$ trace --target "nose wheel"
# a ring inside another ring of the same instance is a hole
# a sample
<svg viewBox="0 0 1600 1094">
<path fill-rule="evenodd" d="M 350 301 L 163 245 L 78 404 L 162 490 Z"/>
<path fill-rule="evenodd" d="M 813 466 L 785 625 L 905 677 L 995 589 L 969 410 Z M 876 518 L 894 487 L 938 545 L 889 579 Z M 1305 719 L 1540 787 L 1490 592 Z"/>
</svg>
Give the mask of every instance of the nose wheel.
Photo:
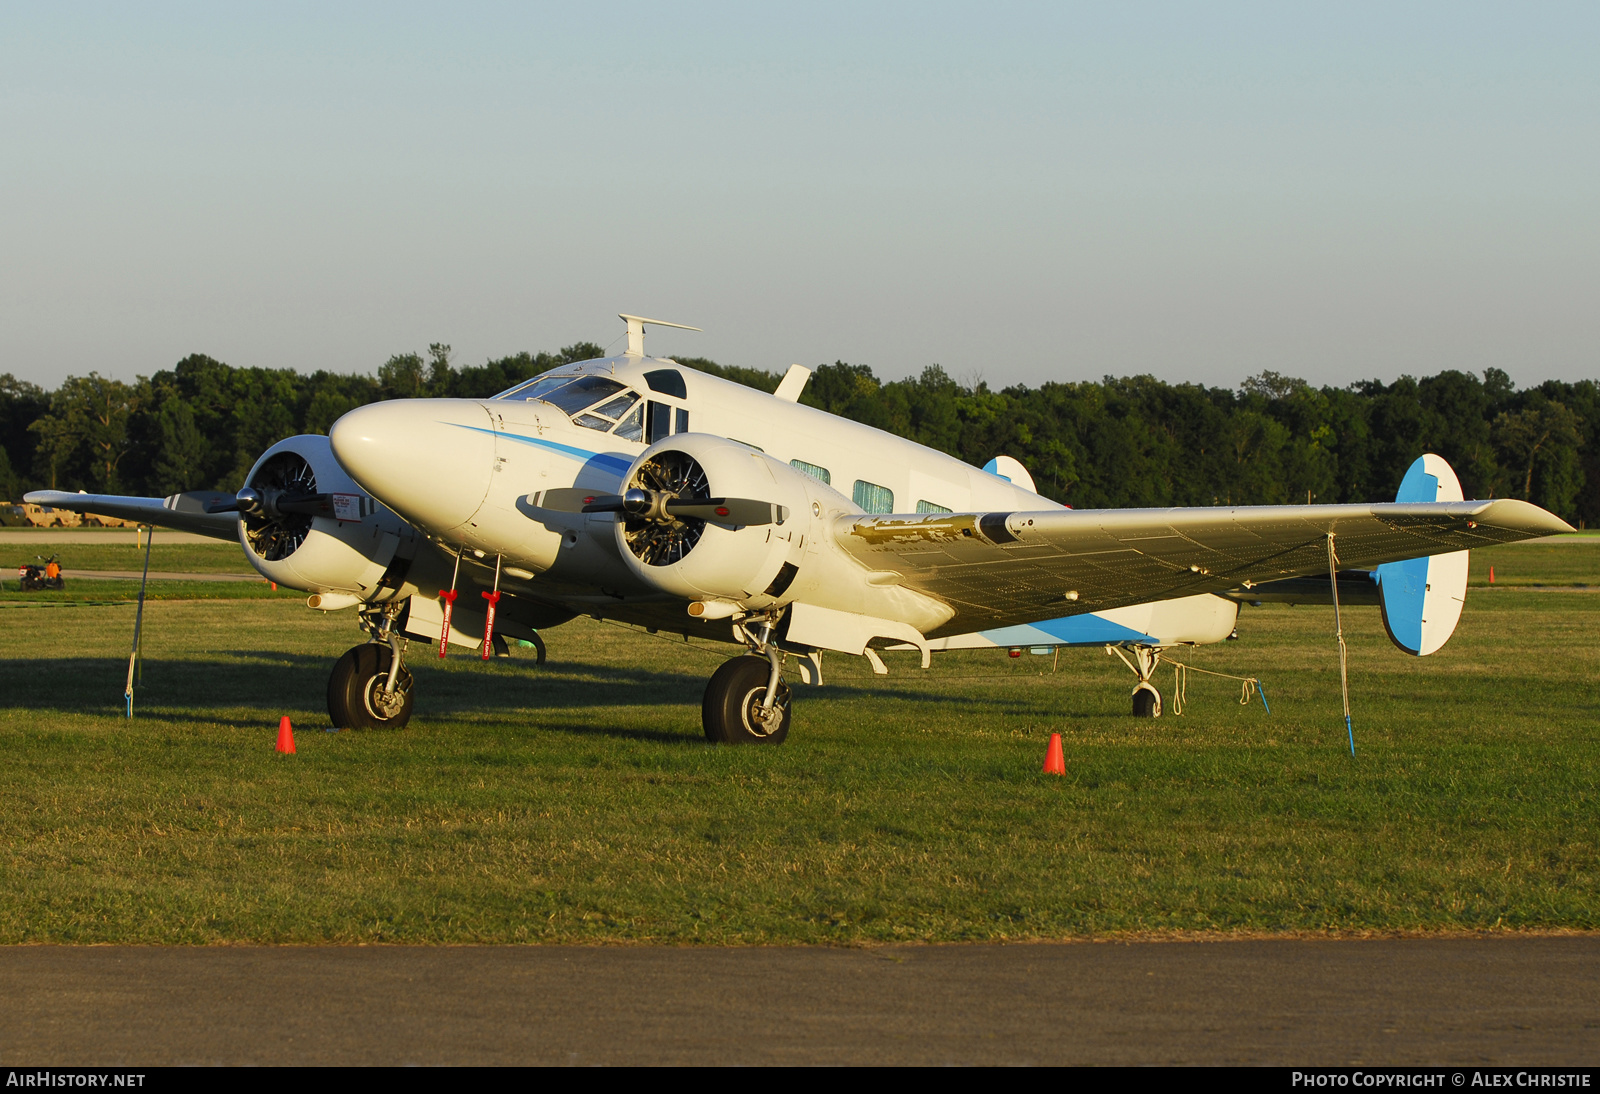
<svg viewBox="0 0 1600 1094">
<path fill-rule="evenodd" d="M 764 657 L 747 655 L 735 658 L 721 665 L 708 682 L 702 703 L 702 722 L 706 739 L 714 743 L 738 744 L 745 743 L 779 744 L 787 737 L 791 716 L 791 691 L 776 667 L 777 663 Z M 776 682 L 772 701 L 766 701 L 775 676 Z"/>
<path fill-rule="evenodd" d="M 413 709 L 413 679 L 394 649 L 386 645 L 370 643 L 349 649 L 336 663 L 328 683 L 328 710 L 334 727 L 341 729 L 398 729 L 407 725 Z M 391 685 L 391 672 L 396 676 Z"/>
</svg>

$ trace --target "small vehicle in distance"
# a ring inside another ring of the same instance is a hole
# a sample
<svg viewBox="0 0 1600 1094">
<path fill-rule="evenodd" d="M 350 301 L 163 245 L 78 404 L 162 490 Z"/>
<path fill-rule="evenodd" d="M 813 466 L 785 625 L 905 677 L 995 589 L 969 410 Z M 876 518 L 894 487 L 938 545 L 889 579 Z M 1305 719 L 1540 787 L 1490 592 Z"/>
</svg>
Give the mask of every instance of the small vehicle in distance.
<svg viewBox="0 0 1600 1094">
<path fill-rule="evenodd" d="M 27 563 L 18 567 L 21 591 L 60 590 L 66 588 L 58 556 L 53 555 L 47 559 L 36 555 L 37 563 Z"/>
</svg>

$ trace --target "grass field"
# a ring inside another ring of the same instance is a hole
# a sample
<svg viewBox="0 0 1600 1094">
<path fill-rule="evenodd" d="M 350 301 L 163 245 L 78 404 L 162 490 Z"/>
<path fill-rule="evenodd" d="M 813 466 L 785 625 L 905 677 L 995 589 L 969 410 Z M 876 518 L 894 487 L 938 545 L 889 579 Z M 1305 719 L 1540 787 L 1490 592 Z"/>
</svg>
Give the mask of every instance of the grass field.
<svg viewBox="0 0 1600 1094">
<path fill-rule="evenodd" d="M 293 599 L 157 602 L 147 607 L 146 672 L 133 722 L 120 717 L 132 605 L 5 599 L 0 653 L 0 942 L 442 942 L 619 941 L 775 943 L 1048 938 L 1164 931 L 1359 932 L 1600 927 L 1596 631 L 1600 594 L 1511 588 L 1473 593 L 1454 641 L 1420 662 L 1392 649 L 1372 608 L 1347 613 L 1358 756 L 1347 752 L 1329 609 L 1243 608 L 1239 641 L 1188 653 L 1193 665 L 1263 677 L 1272 710 L 1239 706 L 1237 684 L 1194 676 L 1184 716 L 1141 722 L 1126 715 L 1131 674 L 1098 650 L 1009 660 L 999 653 L 947 655 L 925 674 L 906 655 L 888 655 L 893 675 L 875 679 L 858 659 L 831 657 L 824 689 L 800 688 L 792 737 L 782 748 L 712 748 L 700 739 L 698 703 L 705 676 L 729 653 L 584 620 L 546 632 L 551 662 L 416 658 L 419 700 L 411 728 L 393 733 L 324 733 L 323 687 L 332 660 L 359 637 L 349 613 L 317 615 Z M 1499 548 L 1507 567 L 1600 586 L 1600 552 L 1589 546 Z M 1050 732 L 1066 738 L 1067 778 L 1038 773 Z M 278 714 L 294 717 L 299 754 L 273 753 Z"/>
</svg>

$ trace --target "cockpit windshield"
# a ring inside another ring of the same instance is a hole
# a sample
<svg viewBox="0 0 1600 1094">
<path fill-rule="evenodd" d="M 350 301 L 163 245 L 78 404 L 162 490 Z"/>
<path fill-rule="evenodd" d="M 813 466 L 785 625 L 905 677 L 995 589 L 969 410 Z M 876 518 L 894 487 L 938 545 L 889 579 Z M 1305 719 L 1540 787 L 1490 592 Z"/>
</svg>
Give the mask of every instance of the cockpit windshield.
<svg viewBox="0 0 1600 1094">
<path fill-rule="evenodd" d="M 496 398 L 542 401 L 567 413 L 577 425 L 605 432 L 623 423 L 615 432 L 624 439 L 639 440 L 642 436 L 640 396 L 615 380 L 604 376 L 567 374 L 535 378 L 503 393 Z"/>
<path fill-rule="evenodd" d="M 511 399 L 534 400 L 543 398 L 545 394 L 569 382 L 576 377 L 574 373 L 557 375 L 547 374 L 533 378 L 495 396 L 496 399 Z"/>
<path fill-rule="evenodd" d="M 586 374 L 557 389 L 535 396 L 571 415 L 583 410 L 599 401 L 625 389 L 623 384 L 607 377 Z"/>
</svg>

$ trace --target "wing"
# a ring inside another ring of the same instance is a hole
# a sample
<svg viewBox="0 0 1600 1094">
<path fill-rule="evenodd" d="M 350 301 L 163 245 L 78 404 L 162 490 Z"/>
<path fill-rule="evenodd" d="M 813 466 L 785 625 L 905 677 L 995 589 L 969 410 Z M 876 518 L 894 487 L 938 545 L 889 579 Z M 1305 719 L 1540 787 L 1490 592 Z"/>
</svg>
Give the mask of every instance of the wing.
<svg viewBox="0 0 1600 1094">
<path fill-rule="evenodd" d="M 215 538 L 238 542 L 238 513 L 211 513 L 206 510 L 210 504 L 233 501 L 233 495 L 219 492 L 197 491 L 160 498 L 103 495 L 47 490 L 30 492 L 23 497 L 25 502 L 83 513 L 87 512 L 205 535 Z"/>
<path fill-rule="evenodd" d="M 1328 572 L 1328 537 L 1332 534 L 1340 568 L 1370 568 L 1378 564 L 1574 530 L 1564 521 L 1530 503 L 1503 499 L 1469 502 L 1086 511 L 1061 510 L 1011 513 L 866 516 L 841 517 L 835 536 L 841 547 L 870 571 L 874 584 L 898 584 L 951 604 L 957 614 L 931 637 L 1036 621 Z"/>
</svg>

